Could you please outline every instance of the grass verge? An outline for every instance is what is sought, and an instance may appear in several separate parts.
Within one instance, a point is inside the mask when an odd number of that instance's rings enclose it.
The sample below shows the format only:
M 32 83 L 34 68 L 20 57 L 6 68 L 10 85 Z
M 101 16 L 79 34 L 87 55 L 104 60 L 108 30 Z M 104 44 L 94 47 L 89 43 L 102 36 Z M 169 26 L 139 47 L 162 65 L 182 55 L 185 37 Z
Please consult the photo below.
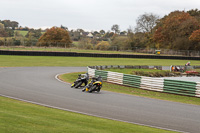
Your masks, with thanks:
M 200 105 L 200 98 L 184 96 L 171 94 L 158 92 L 145 90 L 142 89 L 129 87 L 118 85 L 105 82 L 103 82 L 103 85 L 102 90 L 110 91 L 114 92 L 127 94 L 139 96 L 151 98 L 157 99 L 170 101 L 184 103 L 189 104 Z M 66 82 L 73 83 L 76 79 L 78 74 L 81 74 L 81 72 L 77 73 L 72 73 L 64 74 L 59 76 L 60 79 Z
M 112 132 L 117 133 L 127 133 L 140 132 L 147 133 L 151 132 L 156 133 L 167 133 L 172 131 L 169 131 L 143 126 L 122 122 L 116 121 L 100 118 L 89 116 L 61 110 L 49 108 L 24 102 L 3 97 L 0 96 L 0 132 L 5 133 L 53 133 L 57 132 L 68 133 L 108 133 Z
M 121 73 L 135 75 L 141 76 L 154 77 L 167 77 L 173 74 L 173 75 L 178 74 L 176 75 L 180 75 L 180 73 L 170 72 L 170 70 L 166 70 L 150 69 L 123 69 L 114 68 L 110 69 L 105 69 L 105 71 L 109 71 Z
M 150 65 L 148 66 L 155 65 L 169 66 L 172 65 L 183 65 L 189 60 L 177 60 L 157 59 L 148 59 L 128 58 L 105 58 L 85 57 L 65 57 L 45 56 L 14 56 L 4 55 L 0 55 L 0 67 L 25 67 L 34 66 L 84 66 L 107 65 Z M 200 65 L 200 61 L 190 61 L 192 65 Z
M 110 51 L 104 50 L 106 51 L 100 50 L 94 50 L 80 49 L 72 47 L 73 48 L 67 48 L 51 47 L 34 47 L 36 46 L 32 47 L 15 47 L 17 46 L 13 47 L 12 46 L 8 47 L 2 47 L 4 46 L 0 47 L 1 50 L 11 50 L 18 51 L 16 50 L 23 51 L 46 51 L 50 52 L 48 51 L 64 52 L 70 52 L 85 53 L 94 53 L 109 54 L 129 54 L 144 55 L 155 55 L 152 53 L 153 54 L 141 53 L 132 52 L 122 51 Z M 24 36 L 29 32 L 27 31 L 22 31 L 24 32 L 19 32 Z

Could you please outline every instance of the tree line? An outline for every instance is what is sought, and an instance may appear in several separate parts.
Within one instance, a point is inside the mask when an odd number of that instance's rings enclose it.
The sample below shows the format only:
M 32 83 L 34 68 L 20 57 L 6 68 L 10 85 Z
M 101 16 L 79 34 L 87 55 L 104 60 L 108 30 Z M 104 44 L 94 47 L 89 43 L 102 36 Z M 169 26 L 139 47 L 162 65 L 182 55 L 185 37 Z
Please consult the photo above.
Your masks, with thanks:
M 152 49 L 163 49 L 186 50 L 200 50 L 200 10 L 196 9 L 193 9 L 188 11 L 173 11 L 161 18 L 158 15 L 150 13 L 145 13 L 141 15 L 137 18 L 136 23 L 137 24 L 135 28 L 130 27 L 125 31 L 120 31 L 120 27 L 118 24 L 114 24 L 111 28 L 111 30 L 106 32 L 105 30 L 96 31 L 90 32 L 85 31 L 82 29 L 73 30 L 69 30 L 68 27 L 62 25 L 59 27 L 54 27 L 47 29 L 43 31 L 40 29 L 30 29 L 27 27 L 19 27 L 19 23 L 15 21 L 6 20 L 0 21 L 0 37 L 2 41 L 0 41 L 0 45 L 10 42 L 8 40 L 14 41 L 16 45 L 27 45 L 44 46 L 46 47 L 51 46 L 70 47 L 72 46 L 85 49 L 92 49 L 107 50 L 111 49 L 120 50 L 131 50 L 139 48 Z M 28 31 L 25 36 L 22 36 L 20 30 L 24 30 Z M 7 37 L 7 40 L 4 39 Z

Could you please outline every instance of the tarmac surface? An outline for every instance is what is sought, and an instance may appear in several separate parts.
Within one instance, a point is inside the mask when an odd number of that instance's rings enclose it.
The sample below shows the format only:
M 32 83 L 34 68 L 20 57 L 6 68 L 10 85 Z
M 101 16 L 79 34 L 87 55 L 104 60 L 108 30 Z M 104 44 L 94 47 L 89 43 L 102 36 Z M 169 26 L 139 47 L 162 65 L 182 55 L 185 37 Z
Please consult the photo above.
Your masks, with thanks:
M 82 92 L 81 89 L 72 89 L 69 84 L 63 83 L 57 80 L 55 77 L 57 74 L 73 72 L 82 71 L 86 71 L 86 67 L 17 67 L 11 68 L 0 68 L 0 95 L 19 99 L 28 101 L 36 104 L 40 104 L 53 107 L 80 113 L 95 116 L 116 120 L 159 128 L 164 129 L 176 131 L 183 132 L 199 133 L 200 129 L 200 106 L 167 101 L 122 94 L 105 91 L 101 91 L 100 93 L 90 93 Z

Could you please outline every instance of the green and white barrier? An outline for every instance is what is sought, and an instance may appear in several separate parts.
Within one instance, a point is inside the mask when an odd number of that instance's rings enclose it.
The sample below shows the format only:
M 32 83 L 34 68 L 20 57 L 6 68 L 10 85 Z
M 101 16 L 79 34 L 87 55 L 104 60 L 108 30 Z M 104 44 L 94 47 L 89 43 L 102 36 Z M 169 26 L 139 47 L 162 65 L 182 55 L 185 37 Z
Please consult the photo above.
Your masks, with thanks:
M 196 91 L 195 95 L 196 97 L 200 97 L 200 82 L 197 82 L 196 87 Z
M 129 86 L 137 88 L 140 88 L 141 80 L 141 76 L 131 75 L 127 74 L 123 74 L 123 85 Z
M 118 84 L 122 85 L 123 83 L 123 73 L 112 72 L 108 71 L 107 82 Z
M 108 72 L 106 71 L 99 70 L 95 70 L 95 77 L 101 76 L 104 81 L 107 81 L 107 76 Z
M 164 79 L 164 92 L 176 94 L 186 95 L 191 96 L 195 96 L 196 90 L 196 82 L 185 81 L 175 80 Z
M 200 82 L 192 82 L 188 81 L 174 80 L 159 78 L 155 78 L 142 76 L 132 75 L 114 72 L 100 70 L 92 69 L 88 67 L 88 72 L 90 77 L 96 76 L 94 77 L 96 77 L 100 75 L 104 81 L 106 81 L 112 83 L 128 86 L 136 88 L 138 88 L 155 91 L 163 92 L 181 95 L 191 96 L 200 97 Z
M 92 69 L 88 67 L 87 66 L 87 70 L 90 78 L 95 77 L 95 70 L 97 69 Z
M 164 79 L 160 78 L 156 78 L 146 77 L 142 76 L 141 81 L 140 89 L 141 87 L 141 89 L 145 89 L 149 90 L 158 91 L 162 92 L 163 91 L 164 83 Z

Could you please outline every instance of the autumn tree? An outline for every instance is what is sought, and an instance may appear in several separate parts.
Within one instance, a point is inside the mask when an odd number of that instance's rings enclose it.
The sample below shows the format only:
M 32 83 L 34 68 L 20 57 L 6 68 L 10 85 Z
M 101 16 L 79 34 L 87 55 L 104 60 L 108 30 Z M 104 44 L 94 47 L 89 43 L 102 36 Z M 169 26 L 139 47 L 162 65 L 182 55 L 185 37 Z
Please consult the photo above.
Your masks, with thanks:
M 187 13 L 183 11 L 175 11 L 173 12 L 172 12 L 167 16 L 159 20 L 159 22 L 155 28 L 156 30 L 153 36 L 154 41 L 161 44 L 161 47 L 172 49 L 181 50 L 190 50 L 194 48 L 194 43 L 190 42 L 188 38 L 192 33 L 193 31 L 198 29 L 198 21 L 188 13 Z
M 94 47 L 98 50 L 108 50 L 110 47 L 110 43 L 109 45 L 108 41 L 102 41 L 100 42 Z
M 144 47 L 148 48 L 149 47 L 148 44 L 149 41 L 146 36 L 145 33 L 139 32 L 135 33 L 131 32 L 133 33 L 128 33 L 128 37 L 127 42 L 130 46 L 132 50 L 139 48 L 144 48 Z
M 53 46 L 68 47 L 69 47 L 72 42 L 68 33 L 69 32 L 61 28 L 56 27 L 52 27 L 52 28 L 48 30 L 40 37 L 38 43 L 39 41 L 38 45 L 45 46 L 49 46 L 49 45 Z
M 41 31 L 41 29 L 30 29 L 26 35 L 25 36 L 25 37 L 29 37 L 29 34 L 31 34 L 34 38 L 39 39 L 42 34 Z
M 193 41 L 200 42 L 200 29 L 195 31 L 194 31 L 189 38 L 192 42 Z
M 4 24 L 0 23 L 0 37 L 7 37 L 8 35 L 8 34 L 5 30 Z
M 199 26 L 200 24 L 200 10 L 196 9 L 192 9 L 186 12 L 188 13 L 192 16 L 196 18 L 199 22 Z
M 113 37 L 111 44 L 112 48 L 116 50 L 127 50 L 131 49 L 131 46 L 128 42 L 127 44 L 128 37 L 126 36 L 115 36 L 117 37 Z

